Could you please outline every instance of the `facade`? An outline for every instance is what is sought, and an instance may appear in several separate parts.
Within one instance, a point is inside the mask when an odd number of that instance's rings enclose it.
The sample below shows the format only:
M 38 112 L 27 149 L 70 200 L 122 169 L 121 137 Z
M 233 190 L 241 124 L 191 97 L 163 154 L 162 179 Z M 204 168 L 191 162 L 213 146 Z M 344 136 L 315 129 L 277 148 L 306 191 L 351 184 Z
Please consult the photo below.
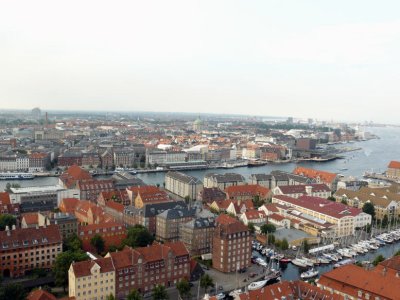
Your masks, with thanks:
M 191 200 L 196 200 L 198 193 L 202 190 L 203 186 L 202 182 L 198 179 L 192 176 L 179 172 L 168 172 L 165 177 L 165 189 L 183 198 L 189 196 Z
M 1 257 L 0 273 L 4 277 L 17 277 L 25 275 L 25 272 L 31 270 L 39 268 L 50 269 L 52 266 L 58 254 L 62 253 L 62 238 L 58 227 L 54 225 L 50 225 L 45 227 L 18 229 L 13 228 L 11 229 L 8 228 L 4 231 L 0 231 L 0 259 Z
M 75 152 L 69 151 L 62 154 L 58 157 L 58 166 L 63 167 L 75 165 L 81 166 L 82 164 L 82 153 L 80 152 Z
M 167 202 L 171 201 L 171 200 L 165 191 L 163 191 L 155 187 L 157 189 L 145 189 L 139 190 L 134 202 L 134 206 L 138 208 L 142 208 L 144 206 L 148 204 Z
M 72 263 L 68 271 L 68 284 L 69 282 L 68 293 L 69 297 L 79 300 L 85 300 L 89 299 L 94 300 L 105 300 L 107 296 L 111 295 L 115 296 L 115 268 L 111 258 L 101 258 L 101 259 L 76 262 Z
M 95 168 L 99 166 L 100 166 L 101 163 L 100 158 L 97 152 L 91 151 L 93 152 L 83 152 L 82 155 L 82 166 L 86 168 L 90 168 L 91 167 Z
M 134 152 L 131 150 L 119 149 L 115 149 L 113 155 L 114 153 L 114 162 L 115 166 L 120 167 L 132 167 L 134 163 Z
M 223 191 L 218 188 L 203 188 L 199 193 L 198 200 L 200 200 L 204 203 L 206 203 L 210 204 L 215 201 L 221 201 L 226 199 L 226 195 Z
M 108 179 L 102 179 L 98 180 L 94 179 L 88 179 L 86 180 L 79 180 L 76 184 L 76 189 L 79 190 L 80 194 L 80 199 L 84 200 L 88 200 L 94 202 L 96 202 L 98 197 L 101 192 L 109 192 L 114 191 L 115 187 L 113 181 Z
M 121 298 L 126 297 L 131 290 L 135 289 L 142 293 L 150 292 L 155 286 L 159 284 L 168 287 L 174 286 L 182 278 L 190 279 L 190 257 L 189 253 L 182 242 L 175 243 L 155 244 L 148 247 L 134 248 L 126 247 L 121 251 L 109 253 L 105 256 L 111 258 L 115 269 L 115 281 L 116 297 Z
M 181 163 L 186 161 L 187 159 L 187 153 L 182 151 L 168 151 L 158 150 L 155 150 L 147 152 L 146 157 L 146 161 L 147 165 L 156 165 L 163 166 L 176 163 Z
M 0 155 L 0 171 L 27 171 L 29 168 L 29 158 L 26 156 L 18 155 L 14 154 L 6 155 L 8 154 L 4 155 Z
M 179 240 L 184 243 L 191 256 L 199 256 L 203 254 L 207 254 L 212 252 L 212 244 L 215 226 L 215 220 L 212 218 L 197 218 L 182 224 L 181 223 L 179 233 L 180 235 Z
M 179 235 L 180 225 L 185 223 L 189 221 L 193 218 L 194 211 L 189 209 L 185 206 L 180 207 L 176 206 L 175 208 L 169 209 L 161 213 L 156 216 L 156 240 L 164 242 L 174 242 L 179 240 Z
M 325 183 L 330 189 L 335 190 L 337 186 L 338 178 L 337 174 L 324 171 L 316 170 L 308 168 L 300 167 L 296 167 L 292 174 L 304 176 L 309 178 L 315 180 L 316 183 Z
M 272 202 L 281 205 L 293 208 L 294 210 L 306 215 L 311 220 L 321 224 L 328 223 L 335 225 L 334 237 L 341 237 L 354 234 L 357 227 L 363 227 L 371 223 L 371 216 L 363 212 L 359 209 L 318 197 L 302 196 L 296 199 L 294 198 L 282 195 L 272 197 Z
M 15 216 L 19 216 L 20 214 L 20 205 L 16 203 L 17 204 L 12 204 L 8 193 L 6 192 L 0 192 L 0 214 L 10 214 Z
M 225 273 L 234 272 L 240 269 L 246 268 L 251 265 L 251 257 L 252 249 L 251 242 L 252 238 L 247 226 L 234 218 L 223 214 L 216 218 L 216 227 L 214 231 L 213 242 L 213 267 L 217 270 Z
M 261 211 L 253 209 L 245 212 L 240 216 L 240 219 L 247 227 L 250 223 L 256 226 L 260 226 L 267 223 L 267 217 L 264 211 L 261 210 Z
M 84 226 L 80 226 L 78 232 L 78 236 L 82 241 L 82 248 L 86 251 L 92 252 L 96 252 L 96 250 L 90 243 L 91 239 L 97 234 L 103 238 L 105 244 L 105 248 L 106 252 L 110 246 L 119 246 L 122 242 L 127 236 L 127 230 L 125 226 L 121 223 L 109 222 L 110 223 L 93 224 Z
M 236 186 L 230 186 L 225 189 L 225 192 L 227 196 L 227 199 L 236 200 L 241 200 L 254 199 L 255 197 L 259 197 L 259 199 L 265 201 L 268 197 L 271 191 L 267 188 L 259 185 L 238 185 Z
M 226 188 L 230 186 L 242 185 L 246 184 L 245 179 L 242 175 L 234 173 L 228 173 L 222 174 L 210 173 L 205 175 L 204 180 L 204 187 L 207 188 L 218 188 L 224 191 Z
M 33 153 L 29 155 L 29 172 L 44 172 L 46 169 L 50 167 L 50 156 L 46 153 Z
M 388 168 L 386 172 L 386 174 L 388 177 L 397 179 L 400 178 L 400 162 L 398 161 L 391 161 L 388 166 Z

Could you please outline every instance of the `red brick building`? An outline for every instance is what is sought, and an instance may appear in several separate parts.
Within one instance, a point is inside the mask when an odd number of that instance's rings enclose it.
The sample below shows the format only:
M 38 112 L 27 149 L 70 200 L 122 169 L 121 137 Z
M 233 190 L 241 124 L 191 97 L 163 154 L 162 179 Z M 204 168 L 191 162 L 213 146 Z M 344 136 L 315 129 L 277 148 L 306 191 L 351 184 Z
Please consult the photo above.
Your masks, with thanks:
M 190 279 L 190 257 L 188 251 L 182 242 L 174 242 L 176 243 L 154 244 L 152 246 L 132 249 L 133 248 L 126 247 L 121 251 L 107 254 L 107 256 L 112 258 L 115 269 L 116 296 L 119 298 L 126 297 L 131 290 L 135 289 L 143 293 L 152 290 L 155 285 L 160 284 L 167 287 L 173 286 L 180 280 L 184 278 Z
M 128 194 L 126 190 L 114 190 L 112 191 L 105 191 L 100 193 L 97 199 L 97 203 L 101 206 L 105 206 L 108 201 L 112 201 L 123 204 L 125 206 L 130 205 L 131 203 Z
M 76 165 L 72 165 L 74 166 L 69 167 L 59 178 L 60 183 L 66 188 L 74 188 L 78 180 L 87 180 L 92 179 L 92 177 L 89 172 Z
M 245 268 L 251 266 L 251 256 L 252 250 L 251 241 L 252 239 L 248 227 L 236 219 L 224 214 L 220 214 L 216 220 L 216 227 L 214 231 L 213 242 L 213 267 L 219 271 L 227 273 L 228 272 L 234 272 L 239 269 Z
M 108 223 L 94 224 L 83 226 L 78 227 L 78 236 L 82 241 L 82 246 L 85 251 L 95 252 L 97 250 L 90 244 L 90 240 L 98 233 L 103 239 L 105 243 L 105 250 L 107 251 L 110 246 L 119 246 L 126 237 L 127 235 L 127 230 L 125 226 L 120 223 L 110 222 Z
M 4 277 L 16 277 L 25 275 L 25 272 L 31 270 L 39 268 L 50 269 L 55 261 L 57 255 L 62 252 L 62 238 L 59 230 L 56 225 L 50 225 L 46 227 L 18 229 L 7 229 L 4 231 L 0 231 L 0 274 Z
M 91 179 L 86 179 L 84 180 L 78 180 L 76 183 L 76 187 L 80 192 L 80 199 L 84 200 L 88 200 L 94 202 L 96 202 L 98 197 L 101 192 L 109 192 L 114 191 L 115 187 L 114 186 L 114 182 L 111 180 L 105 179 L 101 180 Z
M 0 214 L 12 214 L 10 215 L 18 216 L 20 213 L 20 205 L 18 204 L 11 204 L 10 198 L 8 193 L 6 192 L 0 192 Z
M 75 165 L 80 166 L 82 165 L 82 153 L 78 152 L 65 152 L 58 157 L 58 166 L 62 167 Z
M 42 172 L 46 170 L 50 165 L 50 158 L 49 154 L 45 153 L 33 153 L 29 155 L 29 171 L 32 172 Z

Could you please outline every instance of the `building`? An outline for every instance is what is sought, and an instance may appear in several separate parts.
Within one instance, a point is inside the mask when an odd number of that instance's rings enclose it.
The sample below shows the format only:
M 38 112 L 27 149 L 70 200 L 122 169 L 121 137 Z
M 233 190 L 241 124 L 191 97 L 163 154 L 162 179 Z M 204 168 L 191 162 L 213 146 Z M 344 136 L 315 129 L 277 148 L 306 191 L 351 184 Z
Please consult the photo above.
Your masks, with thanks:
M 351 264 L 349 264 L 322 274 L 317 283 L 318 287 L 333 294 L 339 295 L 349 300 L 368 299 L 372 300 L 379 299 L 389 299 L 394 300 L 400 299 L 398 287 L 400 286 L 399 270 L 392 272 L 386 266 L 377 267 L 373 270 L 367 270 L 361 267 Z
M 308 185 L 297 185 L 279 186 L 275 187 L 272 191 L 274 195 L 284 195 L 289 196 L 295 198 L 297 198 L 304 195 L 315 197 L 325 198 L 326 199 L 331 196 L 331 189 L 325 184 L 310 184 Z
M 111 258 L 115 269 L 116 297 L 121 298 L 126 297 L 131 290 L 135 289 L 142 293 L 150 292 L 156 285 L 163 285 L 167 287 L 173 286 L 183 278 L 190 279 L 190 257 L 189 253 L 182 242 L 174 242 L 176 243 L 154 244 L 148 247 L 134 248 L 126 247 L 121 251 L 109 253 L 105 256 Z
M 60 155 L 59 155 L 57 164 L 58 164 L 59 167 L 63 167 L 75 165 L 80 166 L 82 165 L 82 153 L 80 152 L 67 151 Z
M 100 155 L 101 167 L 104 169 L 111 169 L 114 165 L 114 157 L 111 151 L 107 149 L 102 153 Z
M 202 190 L 203 186 L 202 182 L 198 179 L 192 176 L 179 172 L 170 171 L 166 174 L 165 179 L 165 189 L 183 198 L 188 197 L 192 200 L 196 200 L 198 193 Z
M 214 233 L 215 225 L 215 220 L 212 218 L 197 218 L 185 223 L 180 225 L 179 236 L 180 234 L 179 240 L 184 243 L 191 256 L 199 256 L 203 254 L 207 254 L 212 252 L 212 242 Z
M 85 300 L 89 299 L 98 300 L 105 300 L 107 296 L 116 294 L 115 291 L 115 268 L 111 257 L 107 257 L 94 260 L 90 260 L 72 263 L 68 271 L 68 293 L 69 297 L 78 300 Z
M 57 298 L 52 294 L 40 288 L 36 290 L 33 290 L 27 295 L 26 300 L 56 300 Z
M 123 221 L 125 225 L 132 226 L 139 224 L 145 226 L 152 234 L 156 235 L 156 216 L 164 211 L 178 207 L 178 208 L 187 207 L 186 203 L 183 201 L 170 201 L 168 202 L 164 202 L 158 203 L 148 204 L 140 208 L 133 206 L 128 206 L 124 208 L 123 215 Z
M 270 195 L 270 191 L 268 188 L 258 185 L 238 185 L 236 186 L 230 186 L 225 189 L 225 192 L 227 196 L 227 199 L 236 200 L 241 200 L 254 199 L 255 197 L 259 197 L 259 199 L 263 201 L 267 200 L 268 196 Z
M 94 202 L 96 202 L 98 197 L 101 192 L 111 192 L 115 190 L 114 183 L 112 180 L 108 179 L 102 179 L 98 180 L 94 179 L 87 179 L 83 180 L 78 180 L 76 183 L 76 188 L 80 193 L 80 199 L 84 200 L 88 200 Z
M 200 200 L 204 203 L 206 203 L 210 204 L 215 201 L 221 201 L 226 199 L 226 195 L 223 191 L 218 188 L 203 188 L 199 193 L 198 200 Z
M 79 198 L 79 195 L 76 190 L 72 189 L 66 189 L 58 185 L 53 186 L 47 186 L 27 187 L 11 188 L 10 199 L 13 204 L 19 204 L 22 213 L 23 212 L 50 211 L 58 207 L 59 204 L 63 198 Z
M 45 227 L 16 229 L 14 225 L 11 230 L 7 227 L 5 231 L 0 231 L 0 259 L 1 257 L 0 273 L 4 278 L 24 276 L 26 271 L 28 271 L 39 268 L 47 269 L 51 268 L 56 258 L 56 256 L 62 252 L 62 238 L 58 227 L 54 225 L 50 225 Z
M 165 166 L 172 165 L 176 163 L 182 163 L 186 162 L 187 158 L 187 153 L 183 151 L 171 151 L 155 150 L 151 150 L 153 151 L 148 151 L 146 154 L 146 161 L 147 165 L 156 166 Z
M 317 182 L 315 180 L 304 176 L 298 175 L 293 174 L 285 171 L 276 170 L 268 174 L 252 174 L 250 178 L 250 184 L 257 184 L 265 187 L 271 189 L 273 189 L 278 186 L 297 185 L 306 185 Z
M 43 172 L 49 168 L 50 166 L 50 158 L 49 154 L 45 153 L 33 153 L 29 155 L 29 172 Z
M 397 179 L 400 178 L 400 162 L 398 161 L 391 161 L 388 166 L 388 168 L 386 172 L 387 177 L 393 178 Z
M 27 156 L 19 155 L 12 153 L 14 154 L 8 154 L 0 155 L 0 171 L 27 171 L 29 168 L 29 159 Z
M 115 166 L 120 167 L 132 167 L 134 163 L 134 154 L 133 150 L 125 149 L 115 149 L 113 154 L 114 156 L 114 162 Z
M 66 171 L 61 174 L 59 178 L 59 184 L 65 188 L 72 189 L 70 188 L 75 188 L 75 186 L 78 181 L 87 180 L 93 179 L 89 172 L 76 165 L 72 165 L 74 166 L 69 167 Z
M 86 152 L 82 152 L 82 164 L 81 162 L 82 167 L 89 168 L 95 168 L 99 167 L 101 163 L 100 158 L 98 153 L 93 151 L 90 151 Z
M 242 185 L 246 184 L 245 179 L 242 175 L 234 173 L 228 173 L 222 174 L 210 173 L 205 175 L 204 180 L 204 187 L 209 188 L 218 188 L 224 191 L 226 188 L 230 186 Z
M 337 237 L 341 237 L 351 235 L 355 233 L 356 228 L 365 226 L 371 224 L 372 219 L 370 215 L 363 213 L 360 209 L 348 206 L 341 203 L 331 201 L 323 198 L 306 196 L 302 196 L 298 198 L 294 198 L 282 195 L 278 195 L 272 197 L 272 202 L 281 205 L 293 208 L 298 214 L 302 213 L 304 217 L 308 218 L 310 221 L 320 223 L 318 224 L 330 223 L 335 225 L 334 236 Z
M 82 241 L 82 248 L 86 251 L 92 252 L 96 252 L 96 250 L 90 243 L 91 240 L 96 234 L 101 236 L 103 238 L 105 245 L 106 252 L 110 246 L 117 246 L 121 245 L 122 241 L 127 237 L 127 229 L 123 224 L 114 222 L 110 222 L 108 223 L 93 224 L 84 226 L 79 226 L 78 232 L 78 236 Z
M 316 139 L 308 138 L 299 138 L 297 139 L 296 140 L 296 149 L 303 150 L 314 150 L 316 149 L 317 141 Z
M 194 215 L 194 211 L 190 209 L 186 206 L 178 207 L 180 206 L 175 206 L 174 208 L 166 210 L 156 216 L 156 240 L 163 242 L 174 242 L 179 240 L 179 233 L 180 225 L 185 223 L 191 220 Z
M 339 179 L 338 175 L 337 174 L 324 171 L 316 170 L 308 168 L 300 167 L 296 167 L 292 174 L 304 176 L 309 178 L 315 180 L 315 183 L 325 183 L 330 189 L 335 190 L 336 190 L 337 183 Z
M 116 190 L 112 191 L 106 191 L 100 192 L 96 202 L 101 206 L 105 206 L 107 202 L 112 201 L 119 203 L 125 206 L 130 205 L 131 203 L 128 193 L 126 190 Z
M 18 216 L 20 213 L 20 205 L 18 204 L 12 204 L 9 195 L 9 193 L 5 192 L 0 192 L 0 214 L 10 214 L 16 216 Z
M 134 203 L 135 207 L 140 208 L 148 204 L 167 202 L 171 201 L 171 200 L 166 192 L 161 190 L 156 187 L 152 187 L 154 188 L 139 188 L 138 193 L 135 199 Z
M 264 211 L 262 211 L 253 209 L 245 212 L 241 215 L 239 219 L 247 226 L 251 223 L 252 224 L 259 227 L 267 222 L 267 217 Z
M 212 259 L 213 263 L 213 268 L 221 272 L 227 273 L 230 272 L 234 272 L 240 269 L 246 268 L 251 265 L 251 259 L 252 249 L 251 242 L 252 238 L 248 229 L 244 224 L 232 217 L 222 214 L 217 217 L 216 222 L 216 227 L 214 231 L 213 242 L 213 255 Z

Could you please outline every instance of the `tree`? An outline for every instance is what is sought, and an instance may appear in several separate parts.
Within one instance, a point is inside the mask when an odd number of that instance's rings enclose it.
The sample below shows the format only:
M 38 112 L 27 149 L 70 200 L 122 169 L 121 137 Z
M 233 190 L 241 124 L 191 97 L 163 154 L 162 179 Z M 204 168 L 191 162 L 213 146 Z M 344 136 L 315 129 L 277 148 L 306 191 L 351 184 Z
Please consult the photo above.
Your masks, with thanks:
M 102 253 L 105 249 L 105 243 L 103 238 L 98 234 L 96 234 L 91 238 L 90 243 L 96 250 L 98 254 Z
M 327 199 L 331 201 L 334 201 L 335 203 L 336 199 L 336 198 L 332 196 L 329 196 Z
M 261 226 L 260 229 L 263 234 L 274 233 L 276 231 L 276 227 L 272 224 L 265 224 Z
M 200 285 L 203 289 L 204 287 L 205 294 L 207 291 L 208 287 L 213 287 L 214 285 L 213 279 L 207 274 L 205 274 L 205 275 L 201 277 L 200 281 Z
M 9 226 L 10 231 L 12 226 L 12 225 L 16 225 L 16 219 L 13 215 L 7 214 L 4 214 L 0 215 L 0 230 L 5 230 L 5 227 L 8 226 Z
M 113 294 L 109 294 L 111 295 L 106 296 L 106 300 L 116 300 L 115 296 Z
M 252 235 L 255 231 L 255 227 L 253 223 L 249 222 L 248 224 L 248 228 L 251 234 L 252 232 Z
M 153 292 L 153 300 L 165 300 L 169 299 L 169 297 L 167 293 L 166 289 L 164 285 L 155 285 L 152 292 Z
M 146 246 L 150 244 L 154 241 L 154 237 L 153 236 L 144 226 L 137 224 L 128 229 L 127 238 L 123 241 L 123 245 L 126 245 L 134 248 L 137 247 L 142 247 Z
M 185 203 L 188 204 L 189 204 L 189 203 L 191 199 L 189 195 L 188 195 L 184 197 Z
M 288 242 L 286 238 L 284 238 L 281 243 L 281 248 L 282 250 L 286 250 L 290 247 L 289 246 Z
M 310 246 L 307 239 L 304 239 L 303 244 L 304 253 L 308 254 L 307 253 L 309 252 L 310 248 Z
M 268 238 L 267 241 L 268 245 L 276 243 L 275 242 L 275 236 L 272 234 L 268 234 Z
M 261 199 L 259 195 L 257 195 L 253 197 L 253 204 L 255 208 L 258 208 L 264 204 L 264 200 Z
M 143 298 L 141 294 L 135 289 L 132 289 L 129 293 L 127 297 L 127 300 L 142 300 Z
M 399 256 L 400 254 L 400 250 L 399 250 L 393 255 L 395 256 Z
M 57 256 L 53 266 L 53 270 L 55 277 L 55 282 L 57 286 L 62 286 L 65 293 L 65 288 L 68 283 L 68 271 L 70 266 L 72 262 L 77 262 L 85 260 L 89 258 L 86 253 L 81 250 L 75 251 L 69 250 L 61 253 Z
M 17 300 L 24 300 L 26 296 L 26 292 L 21 284 L 17 283 L 10 283 L 2 287 L 0 287 L 0 300 L 6 300 L 10 299 Z
M 362 210 L 363 212 L 371 215 L 373 220 L 375 217 L 375 210 L 374 206 L 371 202 L 367 202 L 363 205 Z
M 375 258 L 372 263 L 375 267 L 376 266 L 381 262 L 385 260 L 385 257 L 383 255 L 379 255 L 376 257 Z
M 388 224 L 388 216 L 386 215 L 385 214 L 381 222 L 382 227 L 386 228 Z
M 348 203 L 346 199 L 342 199 L 341 202 L 342 204 L 347 205 L 348 205 Z
M 184 278 L 185 279 L 180 280 L 176 285 L 177 290 L 178 290 L 181 297 L 184 298 L 186 297 L 189 298 L 191 297 L 190 288 L 190 286 L 188 280 Z
M 72 250 L 73 251 L 78 251 L 82 249 L 82 242 L 76 234 L 74 234 L 66 238 L 66 239 L 63 244 L 64 248 L 63 247 L 64 251 Z

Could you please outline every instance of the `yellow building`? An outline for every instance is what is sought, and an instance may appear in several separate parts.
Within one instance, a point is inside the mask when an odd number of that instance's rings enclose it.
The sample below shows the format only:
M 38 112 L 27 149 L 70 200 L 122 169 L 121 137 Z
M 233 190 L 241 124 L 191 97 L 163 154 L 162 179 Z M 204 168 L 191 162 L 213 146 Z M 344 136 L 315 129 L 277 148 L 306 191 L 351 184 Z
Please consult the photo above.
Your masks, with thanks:
M 69 286 L 69 297 L 75 297 L 76 300 L 100 300 L 104 299 L 111 294 L 115 296 L 115 270 L 111 257 L 94 260 L 91 260 L 73 263 L 71 265 L 68 272 Z

